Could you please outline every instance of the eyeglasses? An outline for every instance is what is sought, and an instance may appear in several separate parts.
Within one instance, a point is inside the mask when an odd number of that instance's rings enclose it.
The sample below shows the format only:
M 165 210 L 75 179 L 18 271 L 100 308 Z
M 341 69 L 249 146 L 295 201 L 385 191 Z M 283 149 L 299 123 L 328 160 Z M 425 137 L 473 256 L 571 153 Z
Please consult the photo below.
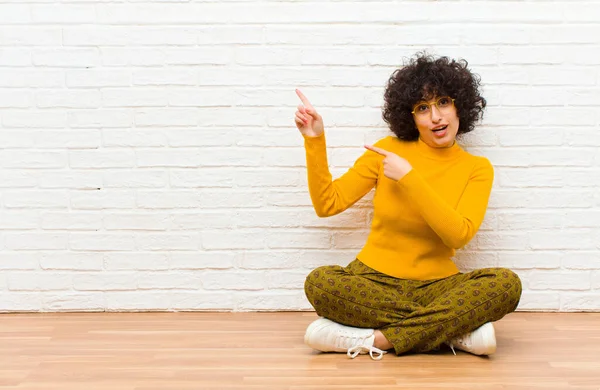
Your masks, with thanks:
M 433 103 L 424 102 L 420 102 L 413 106 L 412 114 L 419 116 L 427 116 L 431 114 L 431 106 L 435 105 L 441 113 L 445 113 L 449 111 L 454 105 L 455 99 L 451 98 L 447 96 L 444 96 L 439 98 Z

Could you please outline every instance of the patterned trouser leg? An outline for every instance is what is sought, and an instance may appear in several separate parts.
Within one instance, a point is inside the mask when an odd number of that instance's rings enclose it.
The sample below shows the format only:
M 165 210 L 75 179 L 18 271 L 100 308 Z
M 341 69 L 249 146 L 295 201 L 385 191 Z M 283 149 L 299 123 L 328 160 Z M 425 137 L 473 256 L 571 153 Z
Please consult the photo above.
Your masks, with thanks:
M 379 329 L 394 347 L 396 354 L 408 352 L 425 352 L 435 349 L 443 343 L 477 328 L 485 323 L 496 321 L 517 308 L 521 294 L 521 283 L 519 277 L 509 269 L 497 268 L 480 269 L 469 273 L 461 273 L 442 279 L 420 281 L 395 278 L 375 271 L 356 259 L 346 267 L 334 266 L 325 266 L 315 269 L 306 277 L 305 290 L 308 299 L 319 315 L 348 326 Z

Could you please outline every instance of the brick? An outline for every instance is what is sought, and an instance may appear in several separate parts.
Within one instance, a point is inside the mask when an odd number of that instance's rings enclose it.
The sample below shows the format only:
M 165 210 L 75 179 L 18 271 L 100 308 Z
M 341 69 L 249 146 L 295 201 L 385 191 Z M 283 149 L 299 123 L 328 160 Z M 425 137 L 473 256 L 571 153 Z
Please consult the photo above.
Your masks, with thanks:
M 135 155 L 133 151 L 127 150 L 120 150 L 100 150 L 70 151 L 69 156 L 69 167 L 76 169 L 105 168 L 132 168 L 135 164 Z
M 41 228 L 44 230 L 64 230 L 83 231 L 87 230 L 96 231 L 102 229 L 102 215 L 95 213 L 47 212 L 49 213 L 41 213 L 40 219 L 41 221 Z
M 263 194 L 257 190 L 253 191 L 235 191 L 223 189 L 204 189 L 195 191 L 181 190 L 176 190 L 168 192 L 139 190 L 137 198 L 137 204 L 139 208 L 158 209 L 220 209 L 243 208 L 254 208 L 262 205 Z
M 321 232 L 307 231 L 299 229 L 295 231 L 285 230 L 287 231 L 275 231 L 272 229 L 266 233 L 268 247 L 274 249 L 280 249 L 284 248 L 288 249 L 306 249 L 310 248 L 319 249 L 328 249 L 332 247 L 332 239 L 330 233 L 325 231 Z
M 9 91 L 0 91 L 0 108 L 26 108 L 31 106 L 33 100 L 32 96 L 34 95 L 31 92 L 23 90 L 13 90 Z
M 236 296 L 236 300 L 235 310 L 242 311 L 281 310 L 306 310 L 312 308 L 308 302 L 302 289 L 291 290 L 283 289 L 281 290 L 255 291 L 251 291 Z
M 34 65 L 37 66 L 57 67 L 66 68 L 84 68 L 98 66 L 100 63 L 100 54 L 97 48 L 66 48 L 56 49 L 57 48 L 51 50 L 47 49 L 37 49 L 34 51 L 32 56 Z
M 171 253 L 169 263 L 170 269 L 178 270 L 213 269 L 227 269 L 232 268 L 235 264 L 235 255 L 230 251 L 217 252 L 211 251 L 212 252 L 188 253 Z
M 14 272 L 7 276 L 8 287 L 10 291 L 44 291 L 71 290 L 73 283 L 71 274 L 62 274 L 55 272 L 46 272 L 42 273 L 36 272 L 22 272 Z
M 131 251 L 136 249 L 134 236 L 130 234 L 120 233 L 71 233 L 69 236 L 69 249 L 76 251 Z
M 267 240 L 264 233 L 259 231 L 245 231 L 240 229 L 233 231 L 208 231 L 202 233 L 202 248 L 209 250 L 255 249 L 260 249 L 265 248 Z
M 597 307 L 597 304 L 600 299 L 600 292 L 566 292 L 560 297 L 561 305 L 560 307 L 561 311 L 595 311 Z
M 172 295 L 168 292 L 159 290 L 155 292 L 141 291 L 113 291 L 104 293 L 105 301 L 105 309 L 108 311 L 164 311 L 172 307 Z
M 104 228 L 108 231 L 117 230 L 154 231 L 152 230 L 162 231 L 166 230 L 169 224 L 169 214 L 160 214 L 120 213 L 118 214 L 105 212 L 102 219 Z
M 106 270 L 113 271 L 126 271 L 149 270 L 156 271 L 169 269 L 169 256 L 165 253 L 158 253 L 138 252 L 136 253 L 107 253 L 104 257 L 104 266 Z
M 111 47 L 101 47 L 100 52 L 102 65 L 105 67 L 122 67 L 130 65 L 131 66 L 162 66 L 166 64 L 166 54 L 163 48 L 157 48 L 151 47 L 147 48 Z
M 36 229 L 39 223 L 39 219 L 36 212 L 27 212 L 21 211 L 17 212 L 13 211 L 0 211 L 0 229 L 21 230 Z
M 140 86 L 194 86 L 198 84 L 198 79 L 197 72 L 193 69 L 179 69 L 178 67 L 176 72 L 174 68 L 167 68 L 163 69 L 135 69 L 133 72 L 133 85 Z
M 34 192 L 26 191 L 8 191 L 3 194 L 4 200 L 4 206 L 8 208 L 54 209 L 67 209 L 68 205 L 68 194 L 62 190 L 52 190 L 40 191 L 38 190 Z
M 168 100 L 164 92 L 158 89 L 138 88 L 128 88 L 126 89 L 108 89 L 102 92 L 102 102 L 105 107 L 162 107 L 168 105 Z
M 40 267 L 45 270 L 79 271 L 99 271 L 103 269 L 104 255 L 101 253 L 72 253 L 42 253 L 40 259 L 39 258 Z
M 199 234 L 190 232 L 191 233 L 168 233 L 160 234 L 154 233 L 142 234 L 138 234 L 135 238 L 136 245 L 138 250 L 151 251 L 178 250 L 186 250 L 195 251 L 200 248 L 201 240 Z
M 88 24 L 96 22 L 96 15 L 95 8 L 93 4 L 72 5 L 62 4 L 43 5 L 32 5 L 31 9 L 32 19 L 34 23 L 45 24 Z
M 251 271 L 229 270 L 231 271 L 207 271 L 202 274 L 201 278 L 203 287 L 208 290 L 263 290 L 266 284 L 266 277 L 263 272 Z
M 0 4 L 0 24 L 23 24 L 31 22 L 31 14 L 30 5 L 26 4 Z
M 4 237 L 6 248 L 14 250 L 66 250 L 69 239 L 68 235 L 63 233 L 7 233 Z
M 72 170 L 66 172 L 62 171 L 52 172 L 48 172 L 41 176 L 39 184 L 40 188 L 58 189 L 62 188 L 88 190 L 95 190 L 102 187 L 102 177 L 101 173 L 97 172 L 90 173 L 81 171 L 76 171 Z
M 66 73 L 66 85 L 70 88 L 115 87 L 131 86 L 132 80 L 131 72 L 126 70 L 118 69 L 78 69 L 76 70 L 68 70 Z
M 346 265 L 356 257 L 356 250 L 338 250 L 334 249 L 326 251 L 315 249 L 300 250 L 283 248 L 285 249 L 275 250 L 271 249 L 267 251 L 260 250 L 254 251 L 245 251 L 238 255 L 240 267 L 250 269 L 294 269 L 301 268 L 305 270 L 307 276 L 310 269 L 325 265 Z
M 67 117 L 65 113 L 60 111 L 42 111 L 28 110 L 26 111 L 13 111 L 3 112 L 1 117 L 3 126 L 11 128 L 62 128 L 66 126 L 67 122 Z
M 60 70 L 47 69 L 37 68 L 39 69 L 23 68 L 5 68 L 1 74 L 0 72 L 0 86 L 13 88 L 30 87 L 59 88 L 65 85 L 64 71 Z
M 97 26 L 93 27 L 68 27 L 64 29 L 64 39 L 65 45 L 72 46 L 97 46 L 101 45 L 110 46 L 141 46 L 150 45 L 154 46 L 171 45 L 195 45 L 197 42 L 197 33 L 194 29 L 177 27 L 158 27 L 138 26 L 134 28 L 119 26 Z
M 82 110 L 72 111 L 68 113 L 68 122 L 71 128 L 109 128 L 128 127 L 132 125 L 134 116 L 132 112 L 128 110 L 110 109 L 101 109 L 99 110 Z
M 135 207 L 135 193 L 132 191 L 114 190 L 109 190 L 75 191 L 70 194 L 70 205 L 72 209 L 92 210 L 105 209 L 129 209 Z
M 525 251 L 502 251 L 498 253 L 498 265 L 512 269 L 558 269 L 561 265 L 561 254 L 550 250 L 545 252 L 541 251 L 529 252 Z
M 590 229 L 571 229 L 567 231 L 543 231 L 529 232 L 528 234 L 532 249 L 537 250 L 565 249 L 566 250 L 587 250 L 595 248 L 595 242 Z
M 105 188 L 157 188 L 166 187 L 168 180 L 167 172 L 158 170 L 140 170 L 118 171 L 112 172 L 109 170 L 103 169 L 104 185 Z
M 169 135 L 164 133 L 161 129 L 144 131 L 119 129 L 106 129 L 102 131 L 103 146 L 108 147 L 160 147 L 167 146 Z
M 3 292 L 0 296 L 0 312 L 25 312 L 32 311 L 36 312 L 42 310 L 41 295 L 37 292 Z
M 537 310 L 558 311 L 560 308 L 561 295 L 557 292 L 524 291 L 520 300 L 519 304 L 518 309 L 523 310 Z
M 139 274 L 138 288 L 152 290 L 157 289 L 166 290 L 164 289 L 183 290 L 199 290 L 202 286 L 202 279 L 199 273 L 192 271 L 179 271 L 175 272 L 165 272 L 155 273 L 145 272 Z
M 60 312 L 70 311 L 77 312 L 100 312 L 105 311 L 106 303 L 103 292 L 83 292 L 77 293 L 67 292 L 51 293 L 44 293 L 41 299 L 43 311 Z
M 32 57 L 30 49 L 14 48 L 4 48 L 0 47 L 0 66 L 4 66 L 13 67 L 19 66 L 26 67 L 31 66 L 32 62 L 31 57 Z
M 175 310 L 232 310 L 234 307 L 234 298 L 230 291 L 221 292 L 215 291 L 184 292 L 176 291 L 172 293 L 172 304 L 171 308 Z
M 35 253 L 12 252 L 4 251 L 0 253 L 0 270 L 6 271 L 7 270 L 35 270 L 39 269 L 39 254 Z

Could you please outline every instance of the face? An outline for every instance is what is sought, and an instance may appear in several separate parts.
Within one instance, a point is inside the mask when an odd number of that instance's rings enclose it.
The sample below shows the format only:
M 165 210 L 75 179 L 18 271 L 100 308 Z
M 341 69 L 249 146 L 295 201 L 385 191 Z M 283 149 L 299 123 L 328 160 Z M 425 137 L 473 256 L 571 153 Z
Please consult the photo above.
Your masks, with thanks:
M 446 97 L 435 96 L 427 101 L 418 102 L 413 109 L 413 117 L 422 141 L 429 146 L 435 148 L 445 148 L 453 145 L 459 128 L 459 120 L 455 106 L 452 98 Z

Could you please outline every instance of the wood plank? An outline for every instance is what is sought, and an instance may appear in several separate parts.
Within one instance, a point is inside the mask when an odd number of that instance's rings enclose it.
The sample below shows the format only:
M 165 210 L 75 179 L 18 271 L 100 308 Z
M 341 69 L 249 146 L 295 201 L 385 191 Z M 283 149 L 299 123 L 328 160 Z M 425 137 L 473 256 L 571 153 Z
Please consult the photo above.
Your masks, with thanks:
M 489 357 L 479 357 L 458 351 L 455 357 L 448 348 L 429 354 L 385 355 L 382 361 L 373 361 L 367 355 L 350 360 L 343 354 L 319 353 L 302 344 L 305 327 L 317 317 L 312 312 L 278 313 L 36 313 L 0 315 L 0 390 L 75 390 L 117 390 L 260 389 L 264 390 L 361 389 L 499 389 L 600 390 L 600 313 L 513 313 L 495 324 L 498 343 L 498 353 Z

